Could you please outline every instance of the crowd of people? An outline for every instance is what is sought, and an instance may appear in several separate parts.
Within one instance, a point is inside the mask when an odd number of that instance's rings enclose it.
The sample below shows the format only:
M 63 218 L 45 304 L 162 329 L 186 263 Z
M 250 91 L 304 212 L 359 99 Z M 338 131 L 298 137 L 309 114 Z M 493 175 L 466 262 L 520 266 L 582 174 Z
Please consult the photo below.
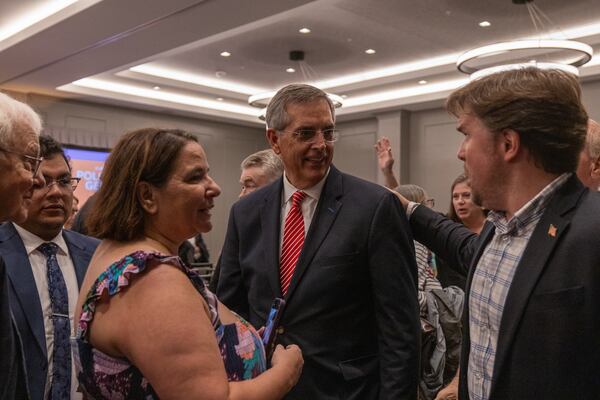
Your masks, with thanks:
M 241 164 L 241 198 L 231 207 L 225 241 L 209 286 L 192 265 L 209 260 L 202 236 L 212 229 L 211 212 L 222 190 L 209 174 L 209 157 L 195 136 L 177 129 L 144 128 L 123 134 L 105 163 L 100 190 L 74 216 L 76 179 L 60 143 L 43 134 L 40 117 L 27 105 L 0 93 L 0 399 L 190 399 L 413 399 L 442 400 L 593 399 L 600 390 L 600 382 L 591 371 L 600 361 L 597 333 L 600 329 L 600 244 L 600 126 L 587 116 L 577 78 L 563 71 L 531 67 L 499 72 L 472 81 L 449 96 L 446 106 L 464 137 L 457 154 L 466 171 L 448 185 L 452 200 L 447 214 L 438 212 L 424 187 L 399 183 L 393 172 L 393 144 L 383 136 L 374 146 L 387 188 L 342 172 L 332 164 L 338 135 L 334 106 L 325 92 L 307 84 L 289 84 L 277 92 L 266 109 L 266 138 L 270 148 L 248 156 Z M 272 329 L 264 329 L 275 299 L 280 299 L 274 351 L 264 345 Z

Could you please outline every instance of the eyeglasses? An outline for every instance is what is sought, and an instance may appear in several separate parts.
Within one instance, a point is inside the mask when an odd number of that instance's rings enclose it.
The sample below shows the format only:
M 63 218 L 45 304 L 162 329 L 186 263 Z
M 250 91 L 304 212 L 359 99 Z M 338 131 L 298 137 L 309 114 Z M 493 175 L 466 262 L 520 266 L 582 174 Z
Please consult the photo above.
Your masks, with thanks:
M 293 131 L 279 130 L 279 132 L 283 132 L 292 134 L 294 138 L 301 142 L 310 143 L 315 142 L 317 137 L 318 132 L 321 132 L 323 136 L 325 142 L 332 143 L 338 140 L 340 132 L 338 129 L 330 128 L 322 130 L 315 129 L 311 128 L 306 128 Z
M 433 208 L 435 205 L 435 199 L 431 198 L 429 198 L 424 201 L 424 203 L 425 205 L 431 208 Z
M 38 189 L 44 189 L 47 193 L 53 185 L 57 185 L 60 190 L 65 190 L 74 191 L 78 185 L 81 179 L 80 177 L 74 177 L 70 178 L 66 177 L 57 179 L 52 179 L 45 176 L 45 185 L 40 185 L 35 188 Z
M 33 176 L 36 176 L 39 169 L 40 165 L 43 160 L 43 157 L 36 157 L 18 152 L 14 151 L 1 147 L 0 146 L 0 151 L 11 154 L 14 154 L 20 157 L 22 161 L 25 168 L 26 169 L 31 172 Z

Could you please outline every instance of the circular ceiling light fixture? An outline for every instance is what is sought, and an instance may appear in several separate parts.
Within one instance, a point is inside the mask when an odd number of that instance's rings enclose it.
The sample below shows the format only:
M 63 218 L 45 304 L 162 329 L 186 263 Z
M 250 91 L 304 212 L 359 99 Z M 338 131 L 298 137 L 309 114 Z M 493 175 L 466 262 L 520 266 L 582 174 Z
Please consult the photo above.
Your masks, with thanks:
M 371 55 L 376 53 L 376 50 L 375 50 L 371 48 L 370 48 L 366 50 L 365 49 L 365 53 Z
M 579 72 L 577 67 L 571 65 L 559 63 L 551 63 L 537 62 L 533 61 L 528 63 L 520 63 L 500 65 L 479 70 L 480 71 L 475 72 L 470 75 L 470 81 L 475 80 L 488 75 L 499 72 L 518 69 L 529 67 L 536 67 L 540 69 L 555 69 L 564 71 L 578 76 Z
M 299 28 L 299 33 L 306 34 L 311 33 L 311 30 L 309 29 L 310 28 L 304 27 L 300 29 Z
M 479 24 L 480 27 L 487 27 L 491 26 L 491 23 L 488 21 L 481 21 Z
M 223 57 L 227 57 L 231 56 L 231 53 L 227 51 L 224 51 L 219 54 Z
M 516 40 L 491 44 L 467 51 L 459 57 L 456 64 L 459 71 L 468 74 L 475 74 L 481 76 L 502 70 L 535 66 L 539 68 L 556 68 L 578 74 L 577 68 L 589 62 L 593 56 L 593 49 L 588 44 L 564 38 L 553 38 L 554 32 L 561 32 L 556 26 L 543 27 L 544 22 L 552 23 L 549 17 L 531 0 L 512 0 L 512 4 L 525 5 L 533 25 L 538 33 L 539 39 Z M 541 35 L 542 29 L 552 34 Z M 480 27 L 485 21 L 481 21 Z
M 559 64 L 570 65 L 574 67 L 578 67 L 583 65 L 590 61 L 593 55 L 593 51 L 592 47 L 584 43 L 570 40 L 554 40 L 541 39 L 537 40 L 521 40 L 509 42 L 502 42 L 484 46 L 466 52 L 458 58 L 457 63 L 458 70 L 466 74 L 471 74 L 486 68 L 480 68 L 470 65 L 477 61 L 482 62 L 487 58 L 520 50 L 543 50 L 549 52 L 559 50 L 566 51 L 575 54 L 575 58 L 566 64 L 557 61 L 555 64 Z
M 296 70 L 293 68 L 289 67 L 284 70 L 288 73 L 294 73 Z

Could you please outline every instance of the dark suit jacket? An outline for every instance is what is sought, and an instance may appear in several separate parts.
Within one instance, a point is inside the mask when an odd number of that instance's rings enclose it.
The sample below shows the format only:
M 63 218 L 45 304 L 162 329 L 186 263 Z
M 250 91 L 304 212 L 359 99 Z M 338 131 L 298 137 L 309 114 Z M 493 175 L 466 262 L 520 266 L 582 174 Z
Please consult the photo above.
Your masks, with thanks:
M 280 323 L 278 342 L 282 344 L 298 344 L 302 350 L 305 362 L 301 379 L 286 399 L 415 399 L 418 379 L 419 329 L 419 313 L 416 291 L 416 269 L 412 239 L 405 215 L 395 196 L 384 188 L 340 172 L 332 166 L 324 186 L 286 297 L 287 304 Z M 281 296 L 279 269 L 280 216 L 283 181 L 279 180 L 243 198 L 232 207 L 227 234 L 220 261 L 221 274 L 218 291 L 221 301 L 259 327 L 264 324 L 273 299 Z
M 573 175 L 554 195 L 531 237 L 514 276 L 504 307 L 500 328 L 490 396 L 490 400 L 563 399 L 585 399 L 598 398 L 600 391 L 600 380 L 594 372 L 600 363 L 600 195 L 585 188 Z M 410 222 L 415 238 L 456 266 L 470 265 L 466 294 L 469 295 L 473 272 L 486 246 L 493 236 L 495 228 L 492 223 L 486 223 L 479 237 L 464 227 L 423 207 L 418 207 L 411 216 Z M 467 379 L 470 344 L 468 297 L 465 302 L 463 347 L 461 357 L 460 399 L 468 399 Z
M 8 282 L 4 261 L 0 257 L 0 400 L 14 400 L 29 399 L 25 369 L 25 365 L 21 342 L 10 309 L 9 301 Z
M 43 400 L 48 365 L 45 335 L 41 305 L 34 277 L 24 245 L 14 226 L 10 223 L 6 223 L 0 226 L 0 254 L 6 263 L 9 280 L 10 304 L 23 344 L 29 388 L 33 400 Z M 99 242 L 97 239 L 81 235 L 67 230 L 63 230 L 63 236 L 68 247 L 71 258 L 75 267 L 78 285 L 82 282 L 90 260 Z

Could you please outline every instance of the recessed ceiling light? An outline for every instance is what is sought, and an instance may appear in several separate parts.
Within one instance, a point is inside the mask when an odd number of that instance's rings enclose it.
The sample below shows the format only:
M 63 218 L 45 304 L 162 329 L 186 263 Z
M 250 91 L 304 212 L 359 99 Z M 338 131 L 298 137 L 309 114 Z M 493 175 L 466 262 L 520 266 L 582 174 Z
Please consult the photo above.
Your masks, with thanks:
M 371 55 L 371 54 L 375 54 L 376 52 L 376 50 L 370 48 L 366 50 L 365 49 L 365 53 Z
M 225 100 L 221 97 L 216 98 L 217 101 L 221 101 Z
M 418 81 L 419 84 L 422 85 L 427 84 L 427 80 L 422 80 Z
M 487 27 L 491 26 L 491 23 L 488 21 L 481 21 L 479 24 L 480 27 Z
M 153 90 L 161 90 L 161 87 L 159 86 L 155 86 L 154 85 Z
M 348 96 L 345 94 L 343 94 L 339 97 L 343 97 L 341 98 L 346 99 Z
M 290 73 L 294 73 L 295 71 L 295 69 L 290 67 L 286 69 L 286 72 Z
M 219 54 L 223 57 L 227 57 L 231 56 L 231 53 L 227 51 L 224 51 Z
M 312 31 L 308 28 L 304 27 L 300 29 L 299 32 L 303 34 L 307 34 L 311 32 Z

